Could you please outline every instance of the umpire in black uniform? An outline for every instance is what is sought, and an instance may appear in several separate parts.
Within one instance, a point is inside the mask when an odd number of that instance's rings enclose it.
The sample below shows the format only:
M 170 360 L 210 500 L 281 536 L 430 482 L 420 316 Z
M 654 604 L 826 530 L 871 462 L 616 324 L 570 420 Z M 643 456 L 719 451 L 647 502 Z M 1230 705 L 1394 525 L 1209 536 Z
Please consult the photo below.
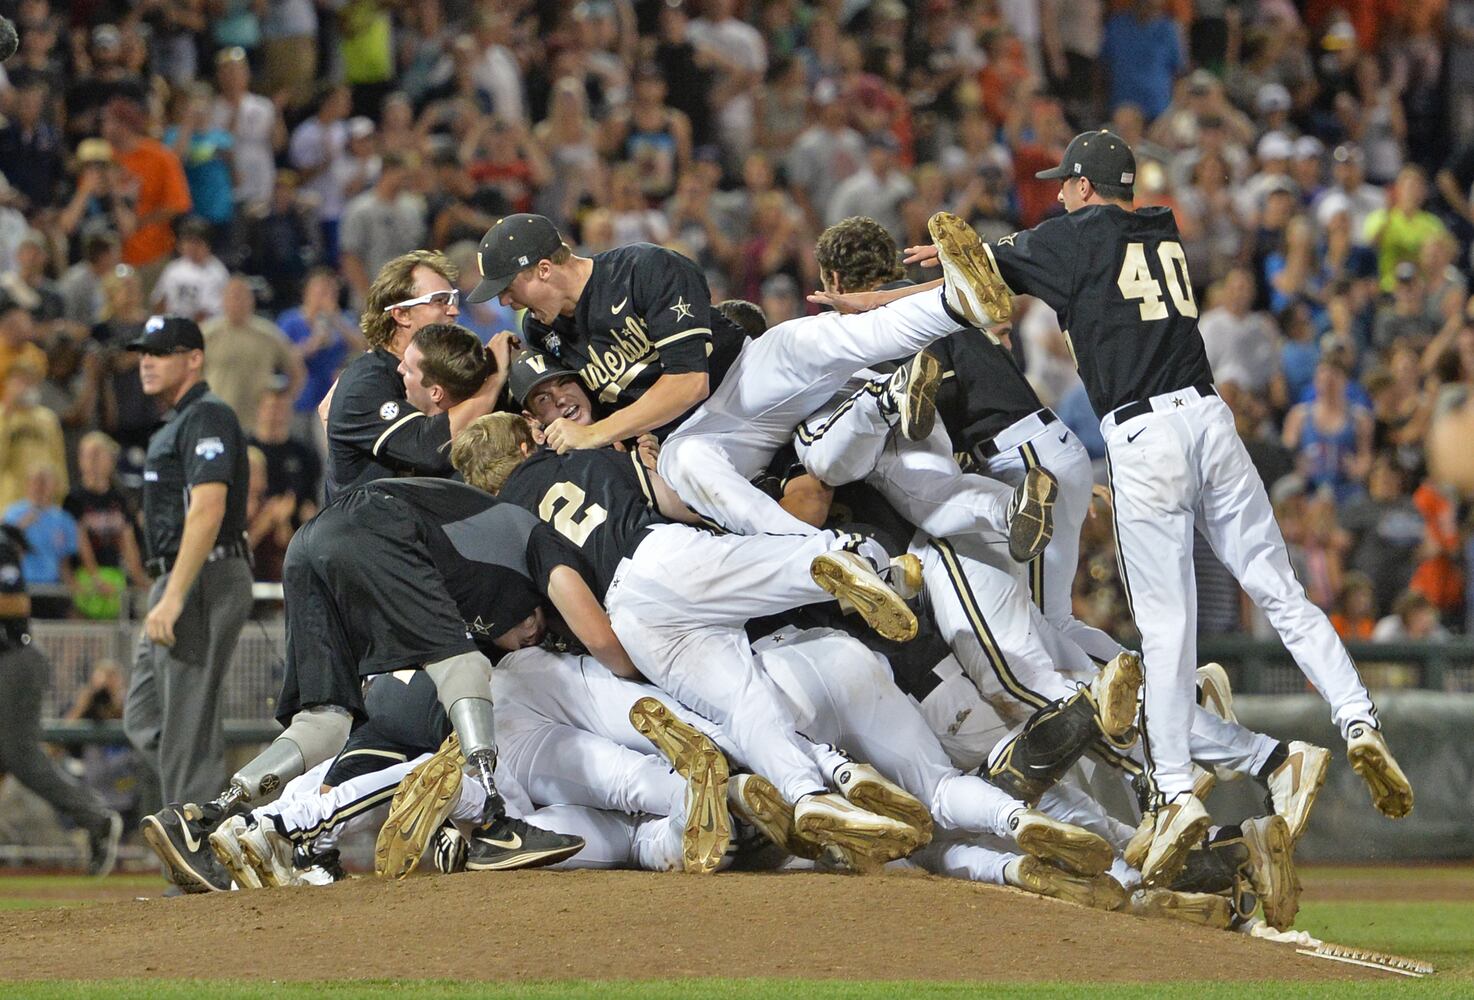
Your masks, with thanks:
M 164 802 L 208 799 L 226 780 L 224 736 L 219 711 L 220 690 L 241 630 L 252 608 L 251 575 L 244 532 L 249 478 L 246 441 L 234 411 L 203 382 L 204 341 L 195 321 L 177 316 L 155 316 L 146 323 L 143 335 L 128 346 L 141 354 L 139 370 L 144 393 L 169 405 L 164 424 L 150 439 L 144 474 L 143 507 L 149 574 L 155 577 L 124 710 L 124 728 L 131 742 L 158 769 Z

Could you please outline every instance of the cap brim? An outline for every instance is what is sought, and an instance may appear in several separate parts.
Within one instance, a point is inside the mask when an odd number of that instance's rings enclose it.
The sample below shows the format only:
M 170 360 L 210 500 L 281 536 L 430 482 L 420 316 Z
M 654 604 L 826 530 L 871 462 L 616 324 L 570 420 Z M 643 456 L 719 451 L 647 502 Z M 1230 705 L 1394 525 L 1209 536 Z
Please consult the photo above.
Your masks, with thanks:
M 1038 172 L 1034 175 L 1038 179 L 1062 179 L 1075 176 L 1071 170 L 1067 169 L 1064 164 L 1044 171 Z
M 483 278 L 466 298 L 466 302 L 474 304 L 485 302 L 498 297 L 503 293 L 515 278 L 515 274 L 497 278 Z

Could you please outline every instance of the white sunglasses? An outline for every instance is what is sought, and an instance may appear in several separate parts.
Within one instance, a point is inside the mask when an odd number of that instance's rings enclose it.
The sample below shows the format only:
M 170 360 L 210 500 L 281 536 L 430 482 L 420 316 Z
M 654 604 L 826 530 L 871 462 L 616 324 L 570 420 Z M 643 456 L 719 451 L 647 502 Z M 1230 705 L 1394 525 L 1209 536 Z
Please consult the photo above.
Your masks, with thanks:
M 387 313 L 395 309 L 404 308 L 409 308 L 420 305 L 440 303 L 446 308 L 457 307 L 460 293 L 458 289 L 436 291 L 411 299 L 402 301 L 385 307 L 383 312 Z

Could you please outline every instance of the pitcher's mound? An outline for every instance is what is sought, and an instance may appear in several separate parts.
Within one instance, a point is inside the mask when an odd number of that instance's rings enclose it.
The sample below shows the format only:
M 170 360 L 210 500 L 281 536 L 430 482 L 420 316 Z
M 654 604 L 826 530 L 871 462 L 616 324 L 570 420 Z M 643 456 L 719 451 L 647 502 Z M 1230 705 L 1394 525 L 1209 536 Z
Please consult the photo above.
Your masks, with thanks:
M 0 979 L 139 977 L 308 980 L 419 978 L 453 979 L 627 979 L 701 977 L 770 977 L 863 980 L 1126 981 L 1203 980 L 1326 980 L 1377 976 L 1362 969 L 1298 956 L 1293 948 L 1178 923 L 1089 910 L 1005 889 L 906 873 L 864 878 L 802 873 L 729 873 L 706 877 L 634 872 L 581 871 L 425 876 L 394 883 L 365 878 L 335 885 L 105 904 L 79 909 L 0 914 Z

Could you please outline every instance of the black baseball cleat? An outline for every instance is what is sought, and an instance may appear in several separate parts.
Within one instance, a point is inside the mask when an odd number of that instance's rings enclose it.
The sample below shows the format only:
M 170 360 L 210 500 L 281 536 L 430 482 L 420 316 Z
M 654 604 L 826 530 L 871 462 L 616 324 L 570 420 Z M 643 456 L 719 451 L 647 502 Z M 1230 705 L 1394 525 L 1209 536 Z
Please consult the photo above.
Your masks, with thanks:
M 88 846 L 89 850 L 87 868 L 88 875 L 101 878 L 111 873 L 116 863 L 117 852 L 123 829 L 123 819 L 116 811 L 109 811 L 105 819 L 96 827 L 88 831 Z
M 144 817 L 141 826 L 146 841 L 163 863 L 167 877 L 187 893 L 199 893 L 231 891 L 232 878 L 215 857 L 207 838 L 215 823 L 207 823 L 202 807 L 194 803 L 184 804 L 172 803 L 157 813 Z
M 1053 526 L 1053 507 L 1059 492 L 1057 480 L 1049 471 L 1041 467 L 1028 469 L 1024 479 L 1016 489 L 1008 511 L 1008 548 L 1013 560 L 1021 563 L 1028 562 L 1042 553 L 1052 538 Z
M 466 850 L 465 869 L 472 871 L 495 871 L 548 866 L 573 857 L 586 845 L 582 838 L 546 831 L 513 817 L 502 815 L 471 832 Z

